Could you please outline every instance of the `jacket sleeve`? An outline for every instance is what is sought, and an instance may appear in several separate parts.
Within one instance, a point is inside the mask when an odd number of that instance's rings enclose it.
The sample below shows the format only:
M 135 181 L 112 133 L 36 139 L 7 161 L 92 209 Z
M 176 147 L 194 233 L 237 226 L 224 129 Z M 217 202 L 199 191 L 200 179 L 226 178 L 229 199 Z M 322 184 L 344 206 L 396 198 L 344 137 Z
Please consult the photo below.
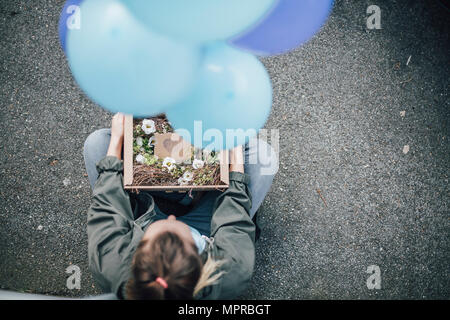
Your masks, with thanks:
M 220 279 L 218 284 L 214 291 L 218 292 L 217 299 L 232 299 L 241 293 L 247 286 L 253 273 L 255 256 L 255 226 L 249 215 L 249 212 L 252 204 L 250 192 L 248 188 L 249 179 L 248 175 L 236 172 L 230 172 L 230 184 L 228 189 L 219 196 L 215 203 L 211 225 L 211 235 L 214 239 L 214 243 L 217 250 L 217 259 L 224 259 L 225 263 L 221 269 L 225 272 Z
M 123 188 L 123 163 L 116 157 L 108 156 L 97 163 L 98 179 L 94 187 L 92 203 L 88 211 L 87 226 L 89 267 L 93 274 L 96 281 L 105 292 L 112 292 L 116 293 L 120 285 L 119 280 L 125 276 L 117 273 L 123 273 L 123 269 L 118 267 L 129 261 L 129 246 L 133 239 L 133 234 L 132 230 L 133 222 L 133 215 L 131 206 L 128 195 Z

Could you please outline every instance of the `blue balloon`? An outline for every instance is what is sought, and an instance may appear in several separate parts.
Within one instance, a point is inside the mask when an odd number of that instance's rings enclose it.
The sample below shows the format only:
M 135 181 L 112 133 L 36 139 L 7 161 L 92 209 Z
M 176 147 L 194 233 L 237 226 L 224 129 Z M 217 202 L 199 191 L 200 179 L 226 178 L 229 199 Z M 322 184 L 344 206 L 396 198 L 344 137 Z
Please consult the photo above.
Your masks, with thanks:
M 201 42 L 227 39 L 241 32 L 250 27 L 266 14 L 278 0 L 174 0 L 121 0 L 142 22 L 157 31 L 168 35 L 196 42 Z
M 103 107 L 113 112 L 120 112 L 140 116 L 151 116 L 164 111 L 166 107 L 177 102 L 186 96 L 195 82 L 201 62 L 201 49 L 178 42 L 151 31 L 135 20 L 126 8 L 118 0 L 96 0 L 82 2 L 81 9 L 83 15 L 82 26 L 79 32 L 72 32 L 68 34 L 67 49 L 69 64 L 73 74 L 78 83 L 88 96 Z
M 317 32 L 327 19 L 332 8 L 333 4 L 333 0 L 279 0 L 277 5 L 266 18 L 249 30 L 231 40 L 231 43 L 240 48 L 245 49 L 258 55 L 264 56 L 275 55 L 287 52 L 296 48 L 310 39 Z
M 66 41 L 67 33 L 70 31 L 79 29 L 81 25 L 81 14 L 80 7 L 82 0 L 68 0 L 65 4 L 61 12 L 59 22 L 58 29 L 61 46 L 64 51 L 66 51 Z
M 212 43 L 205 50 L 205 56 L 198 81 L 190 96 L 175 106 L 171 107 L 166 113 L 167 117 L 175 131 L 196 147 L 212 150 L 219 150 L 228 149 L 244 144 L 262 128 L 269 116 L 272 104 L 272 88 L 269 76 L 264 66 L 255 56 L 233 48 L 223 43 Z

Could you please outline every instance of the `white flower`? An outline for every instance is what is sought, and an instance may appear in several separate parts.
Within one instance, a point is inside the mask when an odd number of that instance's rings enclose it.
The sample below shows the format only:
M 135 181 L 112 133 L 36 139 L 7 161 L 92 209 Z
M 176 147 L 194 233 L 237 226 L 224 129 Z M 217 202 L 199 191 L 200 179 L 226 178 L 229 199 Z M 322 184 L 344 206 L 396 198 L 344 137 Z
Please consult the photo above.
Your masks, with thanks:
M 193 179 L 193 175 L 192 172 L 188 171 L 187 171 L 183 174 L 182 178 L 186 181 L 191 181 Z
M 148 146 L 150 147 L 154 147 L 156 141 L 155 136 L 151 136 L 149 139 Z
M 192 166 L 195 169 L 199 169 L 203 167 L 204 166 L 204 162 L 203 160 L 195 159 L 194 160 Z
M 169 172 L 175 168 L 175 160 L 173 158 L 167 157 L 165 158 L 164 158 L 162 166 L 168 169 Z
M 147 135 L 150 134 L 154 133 L 156 130 L 154 121 L 150 119 L 144 119 L 142 125 L 142 129 Z
M 142 154 L 138 154 L 136 157 L 135 161 L 136 159 L 136 163 L 137 162 L 141 164 L 144 164 L 145 160 L 145 158 Z
M 136 140 L 136 144 L 141 147 L 142 147 L 143 143 L 143 138 L 141 137 L 137 137 Z
M 187 182 L 183 177 L 180 177 L 178 180 L 178 184 L 181 185 L 186 185 L 188 184 L 188 180 Z

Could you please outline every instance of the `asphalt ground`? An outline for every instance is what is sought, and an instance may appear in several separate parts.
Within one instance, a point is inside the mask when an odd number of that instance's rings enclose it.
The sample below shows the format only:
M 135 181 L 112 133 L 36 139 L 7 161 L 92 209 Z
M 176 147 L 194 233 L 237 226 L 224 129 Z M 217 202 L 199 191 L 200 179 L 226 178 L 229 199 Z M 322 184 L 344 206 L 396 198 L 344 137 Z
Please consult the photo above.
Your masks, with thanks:
M 272 78 L 274 90 L 273 110 L 265 128 L 279 131 L 280 168 L 271 190 L 261 208 L 260 217 L 263 233 L 256 247 L 256 267 L 251 284 L 241 298 L 258 299 L 450 299 L 449 142 L 449 12 L 435 0 L 422 1 L 338 0 L 328 22 L 312 40 L 295 51 L 284 55 L 262 59 Z M 84 167 L 82 151 L 84 140 L 94 130 L 109 126 L 111 115 L 91 102 L 78 88 L 72 77 L 58 40 L 57 23 L 64 1 L 44 0 L 22 1 L 0 0 L 0 253 L 0 289 L 64 296 L 84 296 L 100 293 L 88 271 L 87 257 L 86 213 L 90 203 L 90 190 Z M 71 265 L 78 265 L 82 272 L 81 289 L 67 289 L 65 269 Z M 369 30 L 366 25 L 367 7 L 374 4 L 381 8 L 381 29 Z M 381 289 L 369 289 L 367 267 L 377 265 L 381 273 Z

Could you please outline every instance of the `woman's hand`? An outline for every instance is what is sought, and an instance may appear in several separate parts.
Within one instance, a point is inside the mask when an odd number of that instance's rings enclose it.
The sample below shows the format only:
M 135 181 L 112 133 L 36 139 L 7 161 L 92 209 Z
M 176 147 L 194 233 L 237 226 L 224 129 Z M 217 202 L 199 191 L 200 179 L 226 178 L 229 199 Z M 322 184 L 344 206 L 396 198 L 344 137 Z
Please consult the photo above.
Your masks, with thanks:
M 111 138 L 107 154 L 107 156 L 116 156 L 120 161 L 121 159 L 123 142 L 124 132 L 124 123 L 125 117 L 122 113 L 118 113 L 113 116 L 112 120 L 111 129 Z
M 242 146 L 238 146 L 233 149 L 231 149 L 229 153 L 230 157 L 230 171 L 232 171 L 244 173 L 244 159 L 243 150 Z

